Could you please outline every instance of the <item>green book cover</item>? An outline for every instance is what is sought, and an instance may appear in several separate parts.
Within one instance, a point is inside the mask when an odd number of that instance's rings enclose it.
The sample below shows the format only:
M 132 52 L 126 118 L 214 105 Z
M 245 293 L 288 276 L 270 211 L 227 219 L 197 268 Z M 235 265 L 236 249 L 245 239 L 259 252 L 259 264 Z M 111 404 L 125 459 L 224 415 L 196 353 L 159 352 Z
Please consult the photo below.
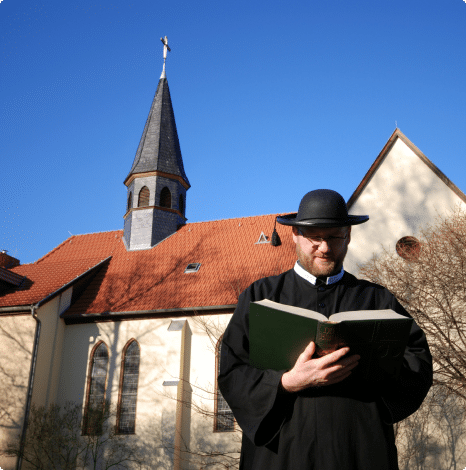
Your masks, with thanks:
M 400 371 L 413 320 L 390 310 L 367 310 L 335 313 L 328 318 L 317 312 L 274 302 L 268 299 L 250 303 L 249 327 L 250 337 L 250 364 L 259 369 L 290 370 L 299 356 L 312 340 L 316 343 L 315 357 L 323 356 L 344 346 L 350 346 L 349 355 L 358 354 L 362 357 L 352 375 L 373 381 L 379 381 L 387 379 L 396 379 Z

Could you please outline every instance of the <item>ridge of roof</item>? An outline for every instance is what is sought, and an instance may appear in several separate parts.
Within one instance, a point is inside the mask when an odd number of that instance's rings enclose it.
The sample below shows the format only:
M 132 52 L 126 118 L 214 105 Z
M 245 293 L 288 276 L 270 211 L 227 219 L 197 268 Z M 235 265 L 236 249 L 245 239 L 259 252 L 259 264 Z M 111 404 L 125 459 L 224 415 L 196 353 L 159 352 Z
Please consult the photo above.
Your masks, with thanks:
M 102 231 L 86 233 L 77 234 L 73 234 L 71 238 L 70 236 L 67 240 L 68 240 L 73 237 L 78 237 L 91 235 L 108 234 L 116 233 L 118 232 L 123 233 L 123 229 L 116 229 L 114 230 Z
M 235 217 L 218 219 L 201 221 L 190 222 L 185 225 L 186 226 L 196 224 L 198 224 L 216 222 L 235 220 L 240 220 L 256 218 L 263 217 L 269 217 L 273 216 L 276 217 L 291 213 L 292 212 L 286 212 L 282 213 L 274 213 L 258 215 L 246 216 Z
M 386 155 L 387 155 L 398 139 L 402 140 L 405 145 L 412 150 L 414 154 L 436 174 L 461 200 L 466 203 L 466 195 L 440 170 L 420 149 L 403 134 L 399 128 L 396 128 L 381 151 L 347 202 L 348 210 L 354 204 L 360 195 L 382 163 Z

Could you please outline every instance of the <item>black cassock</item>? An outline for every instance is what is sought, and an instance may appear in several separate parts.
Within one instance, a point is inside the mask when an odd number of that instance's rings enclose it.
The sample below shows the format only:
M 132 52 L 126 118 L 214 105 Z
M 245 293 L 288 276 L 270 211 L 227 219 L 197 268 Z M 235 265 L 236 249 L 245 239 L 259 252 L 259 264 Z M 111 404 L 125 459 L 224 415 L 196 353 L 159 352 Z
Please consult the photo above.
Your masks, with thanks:
M 311 309 L 327 316 L 342 311 L 376 309 L 391 309 L 406 316 L 410 316 L 387 289 L 375 284 L 360 280 L 347 272 L 337 283 L 317 287 L 300 276 L 293 269 L 278 276 L 262 279 L 254 283 L 241 294 L 236 310 L 224 334 L 221 353 L 220 373 L 218 380 L 220 391 L 230 406 L 237 421 L 243 431 L 240 470 L 398 470 L 397 456 L 392 424 L 404 419 L 419 408 L 432 383 L 432 360 L 423 331 L 414 322 L 404 359 L 399 381 L 375 386 L 370 383 L 357 382 L 350 377 L 335 385 L 306 389 L 298 393 L 286 393 L 279 385 L 284 371 L 260 370 L 249 365 L 249 302 L 268 299 L 285 304 Z

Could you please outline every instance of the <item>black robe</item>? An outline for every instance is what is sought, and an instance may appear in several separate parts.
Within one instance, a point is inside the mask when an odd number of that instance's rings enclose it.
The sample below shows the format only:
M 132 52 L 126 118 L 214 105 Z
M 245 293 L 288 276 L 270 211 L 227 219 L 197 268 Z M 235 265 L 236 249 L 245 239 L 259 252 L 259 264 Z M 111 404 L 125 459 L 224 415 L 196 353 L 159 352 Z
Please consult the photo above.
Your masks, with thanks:
M 243 432 L 240 470 L 398 470 L 397 455 L 392 424 L 404 419 L 418 409 L 432 384 L 432 360 L 423 331 L 413 322 L 408 346 L 405 352 L 402 371 L 398 381 L 377 386 L 352 380 L 351 376 L 337 384 L 318 388 L 309 388 L 297 393 L 288 393 L 281 388 L 280 381 L 284 371 L 260 370 L 249 365 L 249 302 L 268 299 L 285 304 L 311 309 L 327 316 L 341 311 L 391 308 L 398 313 L 409 316 L 391 293 L 381 286 L 358 279 L 347 272 L 336 284 L 315 286 L 300 276 L 292 269 L 280 275 L 259 280 L 254 283 L 240 295 L 237 307 L 223 337 L 218 385 Z

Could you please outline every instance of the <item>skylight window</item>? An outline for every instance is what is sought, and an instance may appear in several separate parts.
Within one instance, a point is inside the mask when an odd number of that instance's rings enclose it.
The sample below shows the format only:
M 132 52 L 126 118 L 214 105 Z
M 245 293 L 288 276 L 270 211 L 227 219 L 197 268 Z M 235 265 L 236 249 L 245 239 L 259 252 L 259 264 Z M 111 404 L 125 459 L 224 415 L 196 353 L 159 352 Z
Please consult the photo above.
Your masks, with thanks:
M 192 263 L 188 264 L 184 271 L 184 273 L 194 273 L 198 271 L 201 265 L 201 263 Z

